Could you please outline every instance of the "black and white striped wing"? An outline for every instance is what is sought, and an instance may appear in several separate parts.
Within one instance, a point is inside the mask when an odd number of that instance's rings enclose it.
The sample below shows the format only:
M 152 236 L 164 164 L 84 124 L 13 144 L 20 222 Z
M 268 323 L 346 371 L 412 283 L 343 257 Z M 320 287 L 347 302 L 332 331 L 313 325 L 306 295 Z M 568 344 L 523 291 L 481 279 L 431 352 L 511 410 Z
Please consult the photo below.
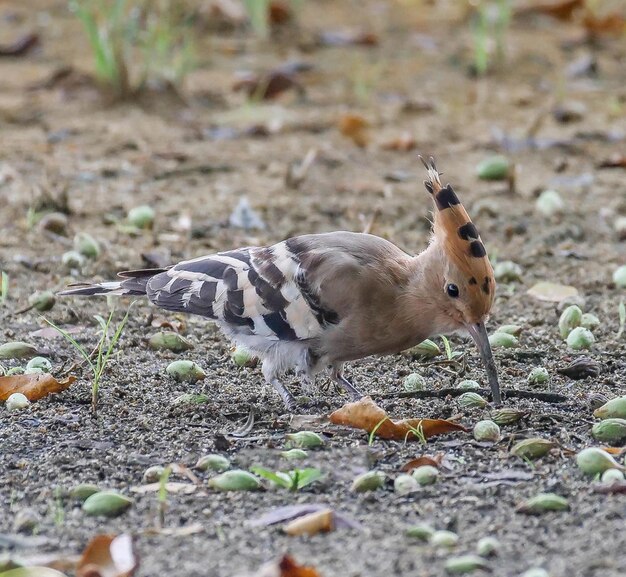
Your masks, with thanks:
M 215 320 L 237 334 L 258 336 L 273 340 L 294 341 L 314 338 L 322 332 L 324 324 L 311 306 L 310 300 L 302 291 L 302 273 L 299 262 L 287 248 L 284 242 L 270 247 L 255 247 L 223 252 L 182 262 L 151 278 L 147 284 L 147 295 L 154 304 L 165 309 L 201 315 Z

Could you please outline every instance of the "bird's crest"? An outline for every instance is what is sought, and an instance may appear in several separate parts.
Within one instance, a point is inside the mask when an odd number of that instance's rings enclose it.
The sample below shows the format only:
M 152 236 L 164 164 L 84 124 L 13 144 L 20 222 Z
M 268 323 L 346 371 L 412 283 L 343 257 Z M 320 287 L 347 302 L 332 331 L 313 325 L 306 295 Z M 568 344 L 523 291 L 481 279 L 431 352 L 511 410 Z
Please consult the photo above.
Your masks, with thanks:
M 493 270 L 478 231 L 449 183 L 443 186 L 433 158 L 427 162 L 420 156 L 428 174 L 428 179 L 424 181 L 424 185 L 432 197 L 435 204 L 433 233 L 436 240 L 440 241 L 447 255 L 455 266 L 465 275 L 468 288 L 473 295 L 472 301 L 473 307 L 488 312 L 493 301 L 495 290 L 495 284 Z

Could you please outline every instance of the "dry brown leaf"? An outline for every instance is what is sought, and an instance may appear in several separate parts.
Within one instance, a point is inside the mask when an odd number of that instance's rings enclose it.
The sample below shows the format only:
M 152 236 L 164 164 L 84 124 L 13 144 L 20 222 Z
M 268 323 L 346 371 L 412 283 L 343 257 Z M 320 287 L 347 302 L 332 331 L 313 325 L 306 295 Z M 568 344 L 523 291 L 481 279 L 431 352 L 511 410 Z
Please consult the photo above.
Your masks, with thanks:
M 180 527 L 150 528 L 146 529 L 142 534 L 149 535 L 162 535 L 176 537 L 184 537 L 204 532 L 205 530 L 204 526 L 200 523 L 192 523 L 192 524 Z
M 603 35 L 620 36 L 626 31 L 626 20 L 623 15 L 617 12 L 614 12 L 602 17 L 597 17 L 588 10 L 583 19 L 583 24 L 587 33 L 591 36 L 599 36 Z
M 584 0 L 549 0 L 535 3 L 528 6 L 523 6 L 516 11 L 516 15 L 522 15 L 535 13 L 542 14 L 561 20 L 571 20 L 577 10 L 583 7 Z
M 334 530 L 334 513 L 332 509 L 324 509 L 297 518 L 289 522 L 283 527 L 283 531 L 290 536 L 309 535 L 314 535 L 323 532 L 329 532 Z
M 370 433 L 375 430 L 375 435 L 383 439 L 400 440 L 419 438 L 411 430 L 421 430 L 422 434 L 427 438 L 437 435 L 455 431 L 468 431 L 465 427 L 457 423 L 443 419 L 424 419 L 416 418 L 393 421 L 383 409 L 377 406 L 369 396 L 352 403 L 348 403 L 330 415 L 330 423 L 362 429 Z
M 278 69 L 261 74 L 248 73 L 241 76 L 233 85 L 234 92 L 243 91 L 247 94 L 249 98 L 256 100 L 272 100 L 288 90 L 293 89 L 300 95 L 304 95 L 304 88 L 296 79 L 293 74 Z
M 360 147 L 365 147 L 369 141 L 369 136 L 367 130 L 369 124 L 366 119 L 359 115 L 353 114 L 345 114 L 338 120 L 338 128 L 343 135 L 353 140 L 356 145 Z
M 575 287 L 546 281 L 542 281 L 537 283 L 527 290 L 527 294 L 541 301 L 554 302 L 560 302 L 568 298 L 578 296 L 578 291 Z
M 126 534 L 114 535 L 105 534 L 94 537 L 87 545 L 77 566 L 76 577 L 131 577 L 138 567 L 138 560 L 135 554 L 131 535 Z
M 60 381 L 56 379 L 49 373 L 43 374 L 32 374 L 12 375 L 0 377 L 0 401 L 5 401 L 12 393 L 22 393 L 31 401 L 36 401 L 48 395 L 60 392 L 68 388 L 77 378 L 71 375 Z
M 282 559 L 279 561 L 278 566 L 280 570 L 279 577 L 321 577 L 317 570 L 312 567 L 298 565 L 292 557 L 288 555 L 284 555 Z
M 415 139 L 409 132 L 404 132 L 399 136 L 383 144 L 382 148 L 386 150 L 404 152 L 410 151 L 416 148 L 417 144 Z
M 606 159 L 601 161 L 597 166 L 599 168 L 626 168 L 626 154 L 619 153 L 615 153 Z
M 400 470 L 403 472 L 409 472 L 418 467 L 426 465 L 435 466 L 433 467 L 439 468 L 444 455 L 441 453 L 434 457 L 427 455 L 423 455 L 417 458 L 411 460 L 404 464 Z
M 601 447 L 601 449 L 613 455 L 620 456 L 621 456 L 622 453 L 626 453 L 626 448 L 616 447 Z
M 344 30 L 328 31 L 321 32 L 318 37 L 319 44 L 326 46 L 375 46 L 379 44 L 379 39 L 377 35 L 371 32 L 361 30 L 349 29 Z

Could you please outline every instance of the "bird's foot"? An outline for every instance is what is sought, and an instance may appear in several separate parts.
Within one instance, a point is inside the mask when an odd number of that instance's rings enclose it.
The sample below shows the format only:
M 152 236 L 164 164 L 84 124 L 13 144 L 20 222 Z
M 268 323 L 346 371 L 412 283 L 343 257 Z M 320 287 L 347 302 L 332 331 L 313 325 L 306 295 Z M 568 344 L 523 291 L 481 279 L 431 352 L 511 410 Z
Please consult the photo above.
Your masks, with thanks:
M 349 394 L 353 401 L 357 401 L 361 399 L 364 395 L 356 388 L 352 385 L 348 379 L 344 377 L 342 372 L 337 369 L 332 369 L 331 376 L 334 381 Z

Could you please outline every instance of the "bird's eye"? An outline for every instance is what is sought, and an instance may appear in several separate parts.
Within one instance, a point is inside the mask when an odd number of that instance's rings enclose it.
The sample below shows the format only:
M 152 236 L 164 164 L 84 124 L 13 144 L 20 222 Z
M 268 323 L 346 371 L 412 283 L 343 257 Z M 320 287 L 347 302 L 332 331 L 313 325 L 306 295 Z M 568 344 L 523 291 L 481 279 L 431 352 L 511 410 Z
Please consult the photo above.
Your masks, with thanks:
M 457 285 L 455 284 L 449 283 L 451 284 L 447 284 L 446 289 L 447 294 L 452 298 L 457 298 L 459 295 L 459 290 Z

